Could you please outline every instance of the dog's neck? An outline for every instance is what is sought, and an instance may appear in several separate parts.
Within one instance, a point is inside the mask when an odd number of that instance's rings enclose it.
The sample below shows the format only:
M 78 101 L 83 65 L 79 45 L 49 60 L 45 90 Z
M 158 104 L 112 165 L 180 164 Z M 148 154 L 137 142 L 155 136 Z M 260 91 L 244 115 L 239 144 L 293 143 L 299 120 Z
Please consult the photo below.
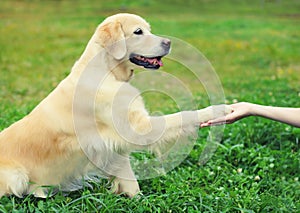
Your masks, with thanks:
M 117 81 L 123 81 L 128 82 L 131 78 L 133 75 L 134 69 L 128 66 L 126 61 L 125 61 L 112 68 L 111 71 L 115 77 Z

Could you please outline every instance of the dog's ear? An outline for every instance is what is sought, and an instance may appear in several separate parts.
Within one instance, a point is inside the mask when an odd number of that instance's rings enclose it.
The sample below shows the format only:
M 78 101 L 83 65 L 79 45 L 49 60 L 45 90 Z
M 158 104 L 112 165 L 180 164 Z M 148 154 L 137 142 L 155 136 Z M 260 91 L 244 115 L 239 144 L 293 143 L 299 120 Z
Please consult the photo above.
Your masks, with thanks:
M 126 43 L 124 33 L 122 29 L 121 24 L 118 22 L 110 22 L 99 27 L 97 32 L 99 36 L 100 41 L 100 45 L 105 48 L 106 51 L 116 59 L 118 60 L 123 59 L 125 55 L 127 50 L 126 47 Z

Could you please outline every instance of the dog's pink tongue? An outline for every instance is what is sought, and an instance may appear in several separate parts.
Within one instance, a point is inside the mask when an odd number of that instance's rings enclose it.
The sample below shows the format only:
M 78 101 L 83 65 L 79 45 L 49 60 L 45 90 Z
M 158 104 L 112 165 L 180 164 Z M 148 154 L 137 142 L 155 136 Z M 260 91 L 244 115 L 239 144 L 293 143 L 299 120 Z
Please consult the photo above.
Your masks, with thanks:
M 148 62 L 152 64 L 155 64 L 156 61 L 156 64 L 159 64 L 159 66 L 163 66 L 163 62 L 162 61 L 157 59 L 158 58 L 155 58 L 151 59 L 147 59 Z
M 157 61 L 160 66 L 163 66 L 163 64 L 162 60 L 159 60 Z

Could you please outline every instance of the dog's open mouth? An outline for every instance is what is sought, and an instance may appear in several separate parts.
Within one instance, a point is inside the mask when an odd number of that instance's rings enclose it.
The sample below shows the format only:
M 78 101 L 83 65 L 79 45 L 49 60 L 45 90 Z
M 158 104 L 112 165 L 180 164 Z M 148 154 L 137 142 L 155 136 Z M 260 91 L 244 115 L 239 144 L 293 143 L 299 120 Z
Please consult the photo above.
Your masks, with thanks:
M 143 66 L 144 68 L 151 69 L 159 69 L 163 64 L 162 59 L 161 61 L 162 56 L 152 57 L 147 57 L 135 54 L 131 54 L 129 60 L 133 63 L 139 66 Z

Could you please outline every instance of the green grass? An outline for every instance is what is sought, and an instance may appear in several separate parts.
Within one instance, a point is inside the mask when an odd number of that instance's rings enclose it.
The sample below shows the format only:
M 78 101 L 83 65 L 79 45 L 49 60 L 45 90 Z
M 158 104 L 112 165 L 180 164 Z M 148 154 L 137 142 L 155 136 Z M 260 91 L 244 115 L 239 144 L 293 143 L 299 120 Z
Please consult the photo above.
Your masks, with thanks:
M 300 4 L 298 0 L 282 1 L 273 0 L 239 1 L 235 0 L 225 1 L 168 0 L 163 2 L 158 0 L 128 1 L 16 1 L 2 0 L 0 7 L 0 112 L 0 129 L 3 129 L 30 112 L 34 106 L 48 94 L 68 73 L 75 60 L 79 57 L 97 25 L 107 16 L 119 12 L 127 12 L 136 13 L 146 18 L 151 24 L 154 33 L 173 36 L 188 42 L 198 49 L 210 60 L 222 82 L 228 104 L 235 100 L 252 102 L 271 105 L 300 107 L 300 51 Z M 138 198 L 131 199 L 111 194 L 107 189 L 107 181 L 102 179 L 99 183 L 92 183 L 93 189 L 87 188 L 65 195 L 60 193 L 47 199 L 37 199 L 30 196 L 20 199 L 13 196 L 0 198 L 0 212 L 147 212 L 298 212 L 300 208 L 300 175 L 299 129 L 260 118 L 248 118 L 226 127 L 222 143 L 213 156 L 205 165 L 198 165 L 199 157 L 206 143 L 208 129 L 199 130 L 199 138 L 189 156 L 176 168 L 164 176 L 139 182 L 144 194 Z M 196 84 L 190 76 L 173 66 L 176 69 L 167 71 L 188 83 L 200 107 L 209 106 L 209 101 L 201 85 Z M 176 105 L 163 95 L 152 97 L 148 93 L 145 98 L 151 111 L 173 112 L 177 110 Z

